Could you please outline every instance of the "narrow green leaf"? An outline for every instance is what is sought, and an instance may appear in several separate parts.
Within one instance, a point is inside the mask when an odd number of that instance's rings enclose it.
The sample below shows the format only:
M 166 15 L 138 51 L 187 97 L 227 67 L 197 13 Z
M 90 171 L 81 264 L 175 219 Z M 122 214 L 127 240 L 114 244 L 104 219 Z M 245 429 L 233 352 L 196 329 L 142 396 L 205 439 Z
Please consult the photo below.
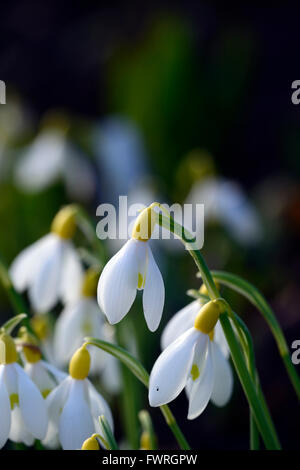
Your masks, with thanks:
M 99 421 L 101 428 L 104 440 L 106 441 L 108 445 L 110 450 L 118 450 L 118 446 L 116 442 L 112 431 L 107 420 L 106 419 L 104 415 L 99 416 Z

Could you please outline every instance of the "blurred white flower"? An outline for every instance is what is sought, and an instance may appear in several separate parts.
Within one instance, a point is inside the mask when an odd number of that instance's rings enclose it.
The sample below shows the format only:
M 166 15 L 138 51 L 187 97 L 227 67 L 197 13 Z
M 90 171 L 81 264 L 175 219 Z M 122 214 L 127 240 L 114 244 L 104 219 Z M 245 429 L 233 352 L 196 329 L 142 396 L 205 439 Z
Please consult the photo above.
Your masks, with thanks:
M 67 377 L 67 374 L 61 371 L 46 361 L 42 360 L 42 355 L 36 339 L 25 327 L 21 327 L 19 331 L 18 344 L 21 349 L 21 354 L 24 365 L 24 369 L 31 379 L 36 385 L 45 399 L 51 391 L 63 380 Z
M 223 224 L 228 231 L 235 239 L 239 243 L 247 245 L 259 242 L 262 236 L 262 225 L 258 214 L 255 208 L 237 183 L 230 181 L 211 177 L 194 184 L 187 198 L 186 203 L 199 204 L 204 204 L 205 215 L 206 221 L 215 220 Z
M 64 450 L 72 450 L 81 449 L 83 442 L 93 434 L 100 432 L 99 416 L 104 415 L 108 421 L 111 428 L 113 429 L 113 422 L 110 408 L 104 399 L 87 378 L 90 367 L 90 356 L 88 351 L 84 346 L 75 352 L 70 362 L 69 372 L 70 374 L 62 383 L 49 394 L 46 400 L 49 416 L 49 425 L 47 435 L 43 443 L 46 445 L 54 439 L 57 434 L 60 442 Z
M 66 306 L 56 321 L 54 333 L 53 346 L 56 361 L 59 365 L 63 366 L 67 364 L 74 353 L 80 346 L 83 340 L 87 336 L 92 336 L 98 338 L 103 338 L 104 316 L 98 305 L 95 297 L 97 289 L 97 282 L 99 277 L 99 273 L 90 268 L 82 279 L 77 299 Z M 101 372 L 103 366 L 105 353 L 97 348 L 93 348 L 91 354 L 91 373 Z
M 81 282 L 82 270 L 79 257 L 70 240 L 74 233 L 76 227 L 75 220 L 75 216 L 72 208 L 66 207 L 59 212 L 55 218 L 52 225 L 52 233 L 45 236 L 27 248 L 19 254 L 12 264 L 10 270 L 11 279 L 17 291 L 21 292 L 27 289 L 29 290 L 29 297 L 34 310 L 39 313 L 43 313 L 52 309 L 60 298 L 64 302 L 68 302 L 72 301 L 79 291 L 79 286 Z
M 114 394 L 118 394 L 121 389 L 121 381 L 119 360 L 112 355 L 104 352 L 104 360 L 102 365 L 101 374 L 103 384 L 105 388 L 109 393 Z M 102 334 L 103 332 L 103 339 L 109 343 L 116 344 L 115 331 L 113 327 L 107 323 L 103 325 Z
M 120 194 L 125 195 L 142 179 L 144 178 L 147 172 L 146 167 L 146 158 L 143 140 L 137 127 L 128 118 L 116 115 L 107 118 L 98 124 L 94 131 L 94 143 L 95 153 L 99 163 L 100 173 L 102 176 L 102 183 L 106 190 L 107 195 L 112 201 L 116 203 Z
M 95 175 L 93 169 L 86 156 L 80 153 L 66 138 L 64 134 L 58 130 L 44 130 L 24 152 L 21 156 L 15 167 L 15 181 L 18 187 L 27 192 L 38 192 L 47 188 L 61 178 L 63 179 L 70 197 L 80 200 L 87 201 L 91 199 L 95 193 L 96 185 Z
M 0 447 L 4 446 L 8 438 L 15 442 L 22 442 L 29 446 L 32 445 L 35 439 L 43 439 L 46 434 L 48 423 L 47 411 L 45 402 L 38 388 L 22 368 L 17 362 L 17 352 L 12 338 L 8 335 L 2 334 L 0 339 L 0 343 L 4 346 L 4 355 L 1 359 L 0 374 Z
M 137 219 L 133 230 L 132 237 L 122 248 L 106 265 L 101 274 L 98 286 L 98 303 L 111 324 L 119 323 L 130 309 L 136 297 L 137 290 L 143 290 L 143 307 L 145 319 L 149 329 L 154 332 L 158 327 L 161 319 L 164 303 L 165 292 L 163 280 L 158 267 L 153 257 L 151 249 L 149 245 L 149 239 L 153 230 L 152 219 L 148 228 L 149 214 L 151 219 L 151 209 L 148 208 L 143 210 Z
M 217 304 L 210 302 L 203 306 L 195 319 L 193 312 L 195 301 L 189 307 L 189 314 L 187 314 L 187 310 L 179 312 L 163 338 L 166 345 L 172 337 L 177 338 L 167 346 L 154 364 L 150 377 L 149 390 L 149 401 L 151 406 L 160 406 L 174 400 L 185 387 L 189 402 L 188 419 L 194 419 L 202 413 L 210 400 L 217 406 L 224 406 L 231 396 L 233 384 L 232 371 L 226 356 L 222 352 L 224 345 L 224 339 L 221 339 L 222 349 L 219 345 L 220 332 L 218 322 L 219 310 Z M 195 325 L 185 330 L 183 324 L 189 322 L 188 317 L 192 310 Z M 181 332 L 180 336 L 177 336 L 174 326 L 175 322 Z

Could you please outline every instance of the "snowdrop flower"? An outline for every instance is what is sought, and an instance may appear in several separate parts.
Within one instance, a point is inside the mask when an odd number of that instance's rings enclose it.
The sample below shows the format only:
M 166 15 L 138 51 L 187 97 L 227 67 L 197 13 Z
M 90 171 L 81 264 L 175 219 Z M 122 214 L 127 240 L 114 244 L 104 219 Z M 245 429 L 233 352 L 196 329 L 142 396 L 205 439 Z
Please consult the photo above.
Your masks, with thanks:
M 45 399 L 51 391 L 64 379 L 67 377 L 67 374 L 58 370 L 58 369 L 42 359 L 42 355 L 35 338 L 29 333 L 25 327 L 20 327 L 20 338 L 19 343 L 22 347 L 22 353 L 25 371 L 38 388 Z
M 90 355 L 85 345 L 75 352 L 70 362 L 69 369 L 69 376 L 49 394 L 46 400 L 49 416 L 49 425 L 46 439 L 42 442 L 46 445 L 58 433 L 59 440 L 64 450 L 72 450 L 81 449 L 83 442 L 93 434 L 101 431 L 98 417 L 104 415 L 108 421 L 111 428 L 113 428 L 113 422 L 110 408 L 104 399 L 98 392 L 87 378 L 90 368 Z
M 199 203 L 203 203 L 205 207 L 205 215 L 207 219 L 220 221 L 237 242 L 244 245 L 250 245 L 259 242 L 262 236 L 262 224 L 255 208 L 237 183 L 224 179 L 209 177 L 204 180 L 199 182 L 194 185 L 186 201 L 193 204 Z
M 87 201 L 94 195 L 96 187 L 96 183 L 93 169 L 84 155 L 83 155 L 67 140 L 64 132 L 58 129 L 47 129 L 42 132 L 25 151 L 18 162 L 15 168 L 15 180 L 18 187 L 27 192 L 38 192 L 47 188 L 61 178 L 64 180 L 68 192 L 71 198 L 76 198 L 80 200 Z
M 74 298 L 74 293 L 78 292 L 78 285 L 81 281 L 81 275 L 82 271 L 79 258 L 70 240 L 73 236 L 76 228 L 75 211 L 72 207 L 68 206 L 58 212 L 52 224 L 51 233 L 45 236 L 27 248 L 19 254 L 11 266 L 10 273 L 15 289 L 21 292 L 28 288 L 30 300 L 35 311 L 41 313 L 47 312 L 53 308 L 59 299 L 65 302 L 70 301 Z
M 221 310 L 218 301 L 210 301 L 203 306 L 197 315 L 193 326 L 189 328 L 178 337 L 164 350 L 155 363 L 150 376 L 149 393 L 149 401 L 151 406 L 160 406 L 174 400 L 185 386 L 189 401 L 188 419 L 194 419 L 202 413 L 210 400 L 217 406 L 224 406 L 228 401 L 232 392 L 233 381 L 231 367 L 215 339 L 216 326 Z M 181 321 L 187 312 L 179 313 L 176 320 L 180 324 L 178 317 Z
M 95 298 L 99 276 L 99 272 L 91 268 L 86 273 L 82 280 L 79 294 L 77 300 L 67 305 L 56 322 L 53 341 L 55 356 L 57 363 L 62 366 L 68 363 L 73 354 L 80 347 L 85 336 L 93 336 L 99 338 L 103 338 L 104 316 L 99 307 Z M 97 348 L 93 348 L 91 354 L 91 373 L 99 372 L 103 366 L 104 353 Z
M 146 321 L 149 329 L 153 332 L 158 328 L 163 310 L 165 293 L 163 280 L 158 267 L 153 257 L 149 243 L 155 224 L 155 216 L 152 212 L 152 205 L 142 211 L 138 217 L 132 231 L 132 237 L 122 248 L 107 264 L 104 268 L 101 274 L 98 286 L 98 303 L 111 324 L 119 323 L 130 309 L 135 299 L 137 290 L 143 290 L 143 308 Z
M 0 339 L 0 440 L 0 447 L 4 446 L 8 438 L 15 442 L 22 442 L 29 446 L 32 445 L 35 439 L 43 439 L 46 434 L 48 423 L 47 411 L 45 401 L 37 387 L 22 368 L 17 362 L 17 351 L 13 340 L 9 335 L 2 333 Z

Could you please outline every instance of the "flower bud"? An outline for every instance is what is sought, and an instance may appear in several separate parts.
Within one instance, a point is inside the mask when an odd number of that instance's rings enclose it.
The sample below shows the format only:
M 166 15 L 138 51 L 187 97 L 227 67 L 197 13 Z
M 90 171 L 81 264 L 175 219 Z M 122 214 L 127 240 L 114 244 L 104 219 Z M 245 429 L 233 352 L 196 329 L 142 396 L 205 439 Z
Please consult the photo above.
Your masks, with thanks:
M 209 335 L 214 328 L 219 318 L 219 316 L 222 310 L 217 300 L 213 300 L 205 304 L 200 310 L 195 320 L 194 327 L 198 330 L 205 334 Z
M 86 347 L 87 346 L 83 346 L 77 350 L 73 355 L 70 361 L 69 366 L 69 373 L 72 378 L 78 380 L 83 380 L 87 377 L 89 373 L 91 360 L 90 355 Z
M 60 237 L 64 239 L 71 239 L 74 235 L 76 228 L 76 210 L 71 206 L 66 206 L 59 211 L 53 220 L 51 228 L 51 231 Z

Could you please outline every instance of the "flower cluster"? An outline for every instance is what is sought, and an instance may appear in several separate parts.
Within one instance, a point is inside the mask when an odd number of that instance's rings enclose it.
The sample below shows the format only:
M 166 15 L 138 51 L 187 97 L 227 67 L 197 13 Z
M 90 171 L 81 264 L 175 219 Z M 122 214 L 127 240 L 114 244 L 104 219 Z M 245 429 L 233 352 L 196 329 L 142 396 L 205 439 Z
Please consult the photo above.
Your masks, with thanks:
M 108 404 L 87 377 L 90 372 L 103 374 L 107 390 L 113 390 L 107 385 L 115 373 L 115 359 L 94 347 L 90 352 L 84 338 L 88 336 L 113 342 L 111 326 L 121 321 L 131 309 L 138 291 L 143 291 L 143 310 L 148 329 L 155 332 L 160 323 L 164 306 L 165 292 L 163 278 L 151 252 L 150 240 L 157 221 L 154 203 L 139 214 L 134 225 L 131 238 L 105 266 L 101 273 L 93 267 L 84 272 L 80 258 L 72 241 L 77 227 L 76 210 L 73 206 L 62 209 L 53 220 L 50 234 L 23 251 L 15 260 L 10 269 L 11 279 L 17 291 L 22 292 L 28 289 L 28 296 L 35 314 L 30 323 L 35 335 L 23 326 L 15 341 L 3 329 L 0 339 L 4 352 L 1 357 L 0 376 L 0 418 L 1 422 L 0 445 L 4 445 L 7 439 L 32 445 L 35 439 L 39 439 L 45 447 L 54 448 L 61 445 L 63 449 L 99 449 L 99 442 L 105 442 L 99 417 L 103 416 L 112 432 L 113 418 Z M 210 400 L 217 406 L 225 406 L 231 395 L 233 383 L 231 368 L 228 361 L 228 347 L 218 320 L 221 313 L 221 305 L 217 300 L 207 301 L 198 299 L 174 315 L 163 332 L 161 342 L 163 351 L 155 363 L 150 376 L 149 391 L 149 404 L 154 407 L 164 405 L 175 399 L 185 387 L 189 403 L 188 418 L 193 419 L 201 414 Z M 52 332 L 48 322 L 48 314 L 60 301 L 64 306 Z M 69 373 L 59 369 L 63 369 L 69 362 Z M 24 367 L 17 362 L 21 359 Z

